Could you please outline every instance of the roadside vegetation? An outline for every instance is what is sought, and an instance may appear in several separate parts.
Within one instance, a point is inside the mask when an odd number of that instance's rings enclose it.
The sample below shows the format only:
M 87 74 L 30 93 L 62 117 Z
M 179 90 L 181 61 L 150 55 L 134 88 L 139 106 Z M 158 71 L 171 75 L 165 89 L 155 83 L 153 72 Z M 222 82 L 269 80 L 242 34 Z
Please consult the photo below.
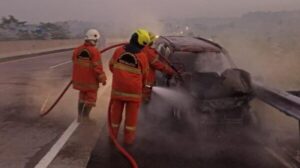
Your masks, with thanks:
M 21 40 L 42 39 L 65 39 L 72 38 L 69 30 L 67 22 L 59 23 L 50 23 L 50 22 L 35 24 L 30 24 L 25 21 L 21 21 L 10 14 L 8 17 L 2 17 L 0 24 L 0 40 Z

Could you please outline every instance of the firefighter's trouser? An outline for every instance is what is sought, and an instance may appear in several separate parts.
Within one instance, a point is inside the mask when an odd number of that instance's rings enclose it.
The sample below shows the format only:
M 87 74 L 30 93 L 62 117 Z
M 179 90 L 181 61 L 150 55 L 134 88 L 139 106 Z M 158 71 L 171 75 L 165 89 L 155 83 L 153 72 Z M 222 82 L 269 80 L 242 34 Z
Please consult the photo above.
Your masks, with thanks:
M 124 143 L 129 145 L 133 143 L 135 139 L 136 133 L 136 129 L 140 104 L 140 102 L 128 101 L 120 100 L 116 99 L 112 99 L 111 102 L 111 122 L 113 129 L 113 133 L 116 138 L 117 138 L 119 130 L 120 125 L 122 120 L 122 116 L 124 108 L 125 106 L 125 110 L 124 139 Z
M 94 106 L 96 105 L 97 97 L 97 90 L 93 91 L 80 91 L 79 96 L 79 102 L 82 103 L 86 104 L 90 106 Z

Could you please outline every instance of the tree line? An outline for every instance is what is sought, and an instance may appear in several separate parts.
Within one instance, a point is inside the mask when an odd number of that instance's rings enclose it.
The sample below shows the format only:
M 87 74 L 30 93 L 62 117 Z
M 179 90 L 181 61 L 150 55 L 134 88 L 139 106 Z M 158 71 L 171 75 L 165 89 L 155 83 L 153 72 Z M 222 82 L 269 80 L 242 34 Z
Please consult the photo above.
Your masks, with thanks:
M 69 26 L 67 22 L 52 23 L 50 22 L 42 22 L 38 24 L 29 24 L 29 23 L 25 21 L 21 21 L 12 15 L 10 15 L 6 17 L 2 17 L 0 24 L 0 40 L 21 40 L 48 39 L 66 39 L 71 38 L 71 34 L 69 30 Z

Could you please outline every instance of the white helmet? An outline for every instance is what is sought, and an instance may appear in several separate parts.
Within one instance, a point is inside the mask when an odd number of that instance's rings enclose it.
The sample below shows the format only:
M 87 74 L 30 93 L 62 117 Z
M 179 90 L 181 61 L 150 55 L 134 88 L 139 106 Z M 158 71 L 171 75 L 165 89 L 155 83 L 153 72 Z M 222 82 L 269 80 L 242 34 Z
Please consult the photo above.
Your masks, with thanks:
M 91 29 L 87 31 L 86 35 L 85 40 L 98 40 L 100 37 L 100 33 L 95 29 Z

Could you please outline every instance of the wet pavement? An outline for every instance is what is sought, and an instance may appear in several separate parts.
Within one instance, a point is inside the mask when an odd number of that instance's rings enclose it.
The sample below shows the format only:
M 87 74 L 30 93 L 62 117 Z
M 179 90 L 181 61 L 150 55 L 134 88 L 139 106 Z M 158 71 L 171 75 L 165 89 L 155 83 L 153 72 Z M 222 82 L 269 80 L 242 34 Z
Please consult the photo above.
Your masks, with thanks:
M 242 127 L 216 127 L 206 126 L 192 131 L 187 127 L 183 128 L 181 124 L 171 119 L 167 119 L 159 122 L 149 122 L 145 116 L 139 122 L 141 126 L 139 130 L 137 140 L 134 146 L 127 147 L 128 151 L 135 157 L 140 168 L 215 168 L 278 168 L 287 167 L 282 162 L 274 157 L 271 149 L 262 144 L 252 136 L 253 130 Z M 92 153 L 87 168 L 107 167 L 114 168 L 130 168 L 130 164 L 116 149 L 110 142 L 107 137 L 107 132 L 99 137 L 98 142 Z M 164 124 L 169 122 L 171 124 Z
M 54 101 L 70 80 L 72 64 L 68 63 L 55 67 L 58 65 L 71 60 L 72 52 L 61 52 L 61 53 L 42 55 L 37 57 L 0 63 L 0 94 L 2 95 L 0 98 L 0 168 L 30 168 L 34 167 L 56 142 L 76 117 L 77 113 L 77 105 L 78 93 L 72 89 L 70 89 L 50 114 L 43 118 L 40 118 L 40 110 L 46 99 L 49 98 L 46 109 Z M 108 57 L 104 57 L 104 60 L 108 60 Z M 89 152 L 85 155 L 89 156 Z M 95 111 L 99 110 L 96 107 Z
M 65 52 L 63 53 L 46 55 L 38 57 L 15 61 L 0 63 L 0 94 L 2 95 L 0 99 L 0 136 L 1 134 L 0 143 L 0 161 L 0 167 L 11 168 L 32 167 L 44 153 L 48 151 L 48 150 L 58 137 L 70 123 L 73 116 L 72 112 L 68 113 L 57 113 L 65 109 L 60 105 L 55 109 L 53 115 L 42 119 L 39 116 L 40 109 L 43 102 L 50 93 L 55 97 L 56 95 L 64 86 L 69 79 L 70 71 L 70 65 L 54 70 L 50 70 L 49 67 L 69 59 L 71 52 Z M 66 97 L 65 101 L 71 101 L 73 97 Z

